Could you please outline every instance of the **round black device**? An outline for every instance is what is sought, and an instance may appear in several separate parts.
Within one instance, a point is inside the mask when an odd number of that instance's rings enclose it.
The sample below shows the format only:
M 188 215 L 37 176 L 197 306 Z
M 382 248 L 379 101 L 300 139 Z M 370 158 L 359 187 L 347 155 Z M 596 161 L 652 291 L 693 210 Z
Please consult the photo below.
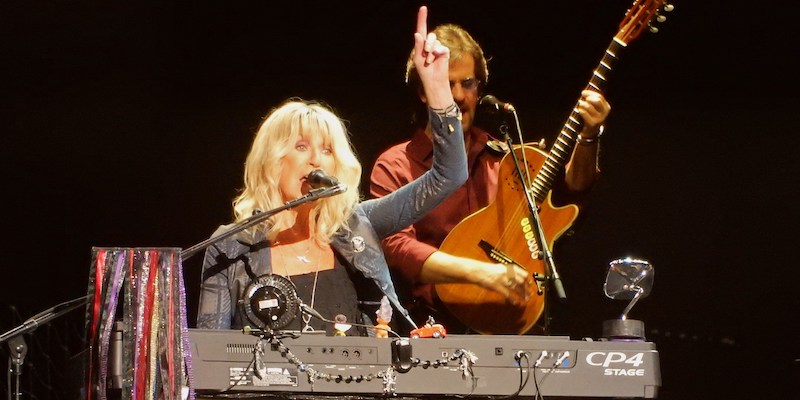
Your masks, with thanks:
M 267 274 L 258 277 L 248 285 L 239 302 L 243 312 L 249 321 L 258 328 L 276 330 L 284 328 L 298 316 L 300 303 L 296 293 L 296 289 L 293 283 L 281 275 Z

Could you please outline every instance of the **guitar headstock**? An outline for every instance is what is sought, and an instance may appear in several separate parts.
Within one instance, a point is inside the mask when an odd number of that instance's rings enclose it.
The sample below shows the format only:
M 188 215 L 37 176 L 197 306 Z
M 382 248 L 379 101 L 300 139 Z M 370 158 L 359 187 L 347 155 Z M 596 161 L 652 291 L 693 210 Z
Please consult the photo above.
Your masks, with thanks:
M 658 31 L 656 24 L 662 23 L 667 19 L 663 12 L 671 12 L 675 7 L 671 4 L 667 3 L 663 0 L 635 0 L 633 4 L 628 10 L 624 18 L 621 23 L 615 38 L 625 44 L 627 44 L 638 37 L 645 28 L 654 33 Z

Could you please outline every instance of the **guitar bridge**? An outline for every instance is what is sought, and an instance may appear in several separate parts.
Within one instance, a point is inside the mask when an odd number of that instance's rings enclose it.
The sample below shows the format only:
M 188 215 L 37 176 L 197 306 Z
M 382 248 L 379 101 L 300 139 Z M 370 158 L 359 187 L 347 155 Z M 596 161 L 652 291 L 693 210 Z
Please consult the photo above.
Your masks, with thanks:
M 502 252 L 498 250 L 492 245 L 484 240 L 480 240 L 479 246 L 486 254 L 489 258 L 499 263 L 508 264 L 519 264 Z

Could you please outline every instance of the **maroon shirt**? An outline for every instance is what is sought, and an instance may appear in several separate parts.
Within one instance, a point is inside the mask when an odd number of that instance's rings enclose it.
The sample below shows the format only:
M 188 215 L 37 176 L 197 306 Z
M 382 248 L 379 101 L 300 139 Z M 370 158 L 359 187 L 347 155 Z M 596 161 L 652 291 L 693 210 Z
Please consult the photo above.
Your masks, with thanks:
M 504 152 L 490 148 L 487 144 L 495 139 L 488 133 L 474 126 L 470 131 L 471 139 L 468 157 L 469 178 L 464 185 L 414 225 L 384 239 L 382 243 L 387 261 L 395 277 L 403 280 L 398 286 L 408 285 L 415 300 L 421 300 L 428 306 L 435 305 L 435 291 L 433 285 L 421 283 L 419 278 L 424 261 L 436 251 L 452 229 L 466 217 L 489 205 L 495 199 L 498 188 L 498 173 Z M 371 172 L 370 193 L 375 197 L 385 196 L 420 176 L 432 166 L 432 144 L 424 129 L 419 128 L 414 133 L 412 139 L 389 148 L 378 157 Z M 551 199 L 555 205 L 576 204 L 582 209 L 585 205 L 588 189 L 582 192 L 570 192 L 567 187 L 561 170 L 553 185 Z M 414 304 L 407 304 L 410 309 Z
M 383 246 L 388 263 L 395 273 L 412 285 L 413 297 L 422 299 L 428 304 L 433 304 L 433 285 L 420 283 L 419 278 L 423 263 L 431 254 L 435 252 L 451 230 L 466 217 L 488 205 L 494 200 L 497 190 L 498 171 L 503 154 L 489 149 L 486 143 L 493 139 L 488 133 L 477 128 L 470 130 L 471 144 L 468 153 L 469 178 L 464 185 L 419 221 L 413 225 L 383 240 Z M 372 170 L 370 180 L 370 192 L 372 196 L 381 197 L 399 188 L 420 176 L 432 166 L 432 143 L 423 129 L 417 129 L 411 140 L 393 146 L 379 156 Z

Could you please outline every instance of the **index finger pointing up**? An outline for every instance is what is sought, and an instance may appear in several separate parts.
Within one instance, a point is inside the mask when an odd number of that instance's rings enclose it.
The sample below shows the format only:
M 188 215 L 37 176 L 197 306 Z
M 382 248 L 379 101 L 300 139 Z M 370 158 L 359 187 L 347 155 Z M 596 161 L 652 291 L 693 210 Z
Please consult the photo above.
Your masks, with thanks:
M 417 33 L 420 33 L 423 39 L 427 36 L 427 6 L 421 6 L 418 12 L 417 25 Z

